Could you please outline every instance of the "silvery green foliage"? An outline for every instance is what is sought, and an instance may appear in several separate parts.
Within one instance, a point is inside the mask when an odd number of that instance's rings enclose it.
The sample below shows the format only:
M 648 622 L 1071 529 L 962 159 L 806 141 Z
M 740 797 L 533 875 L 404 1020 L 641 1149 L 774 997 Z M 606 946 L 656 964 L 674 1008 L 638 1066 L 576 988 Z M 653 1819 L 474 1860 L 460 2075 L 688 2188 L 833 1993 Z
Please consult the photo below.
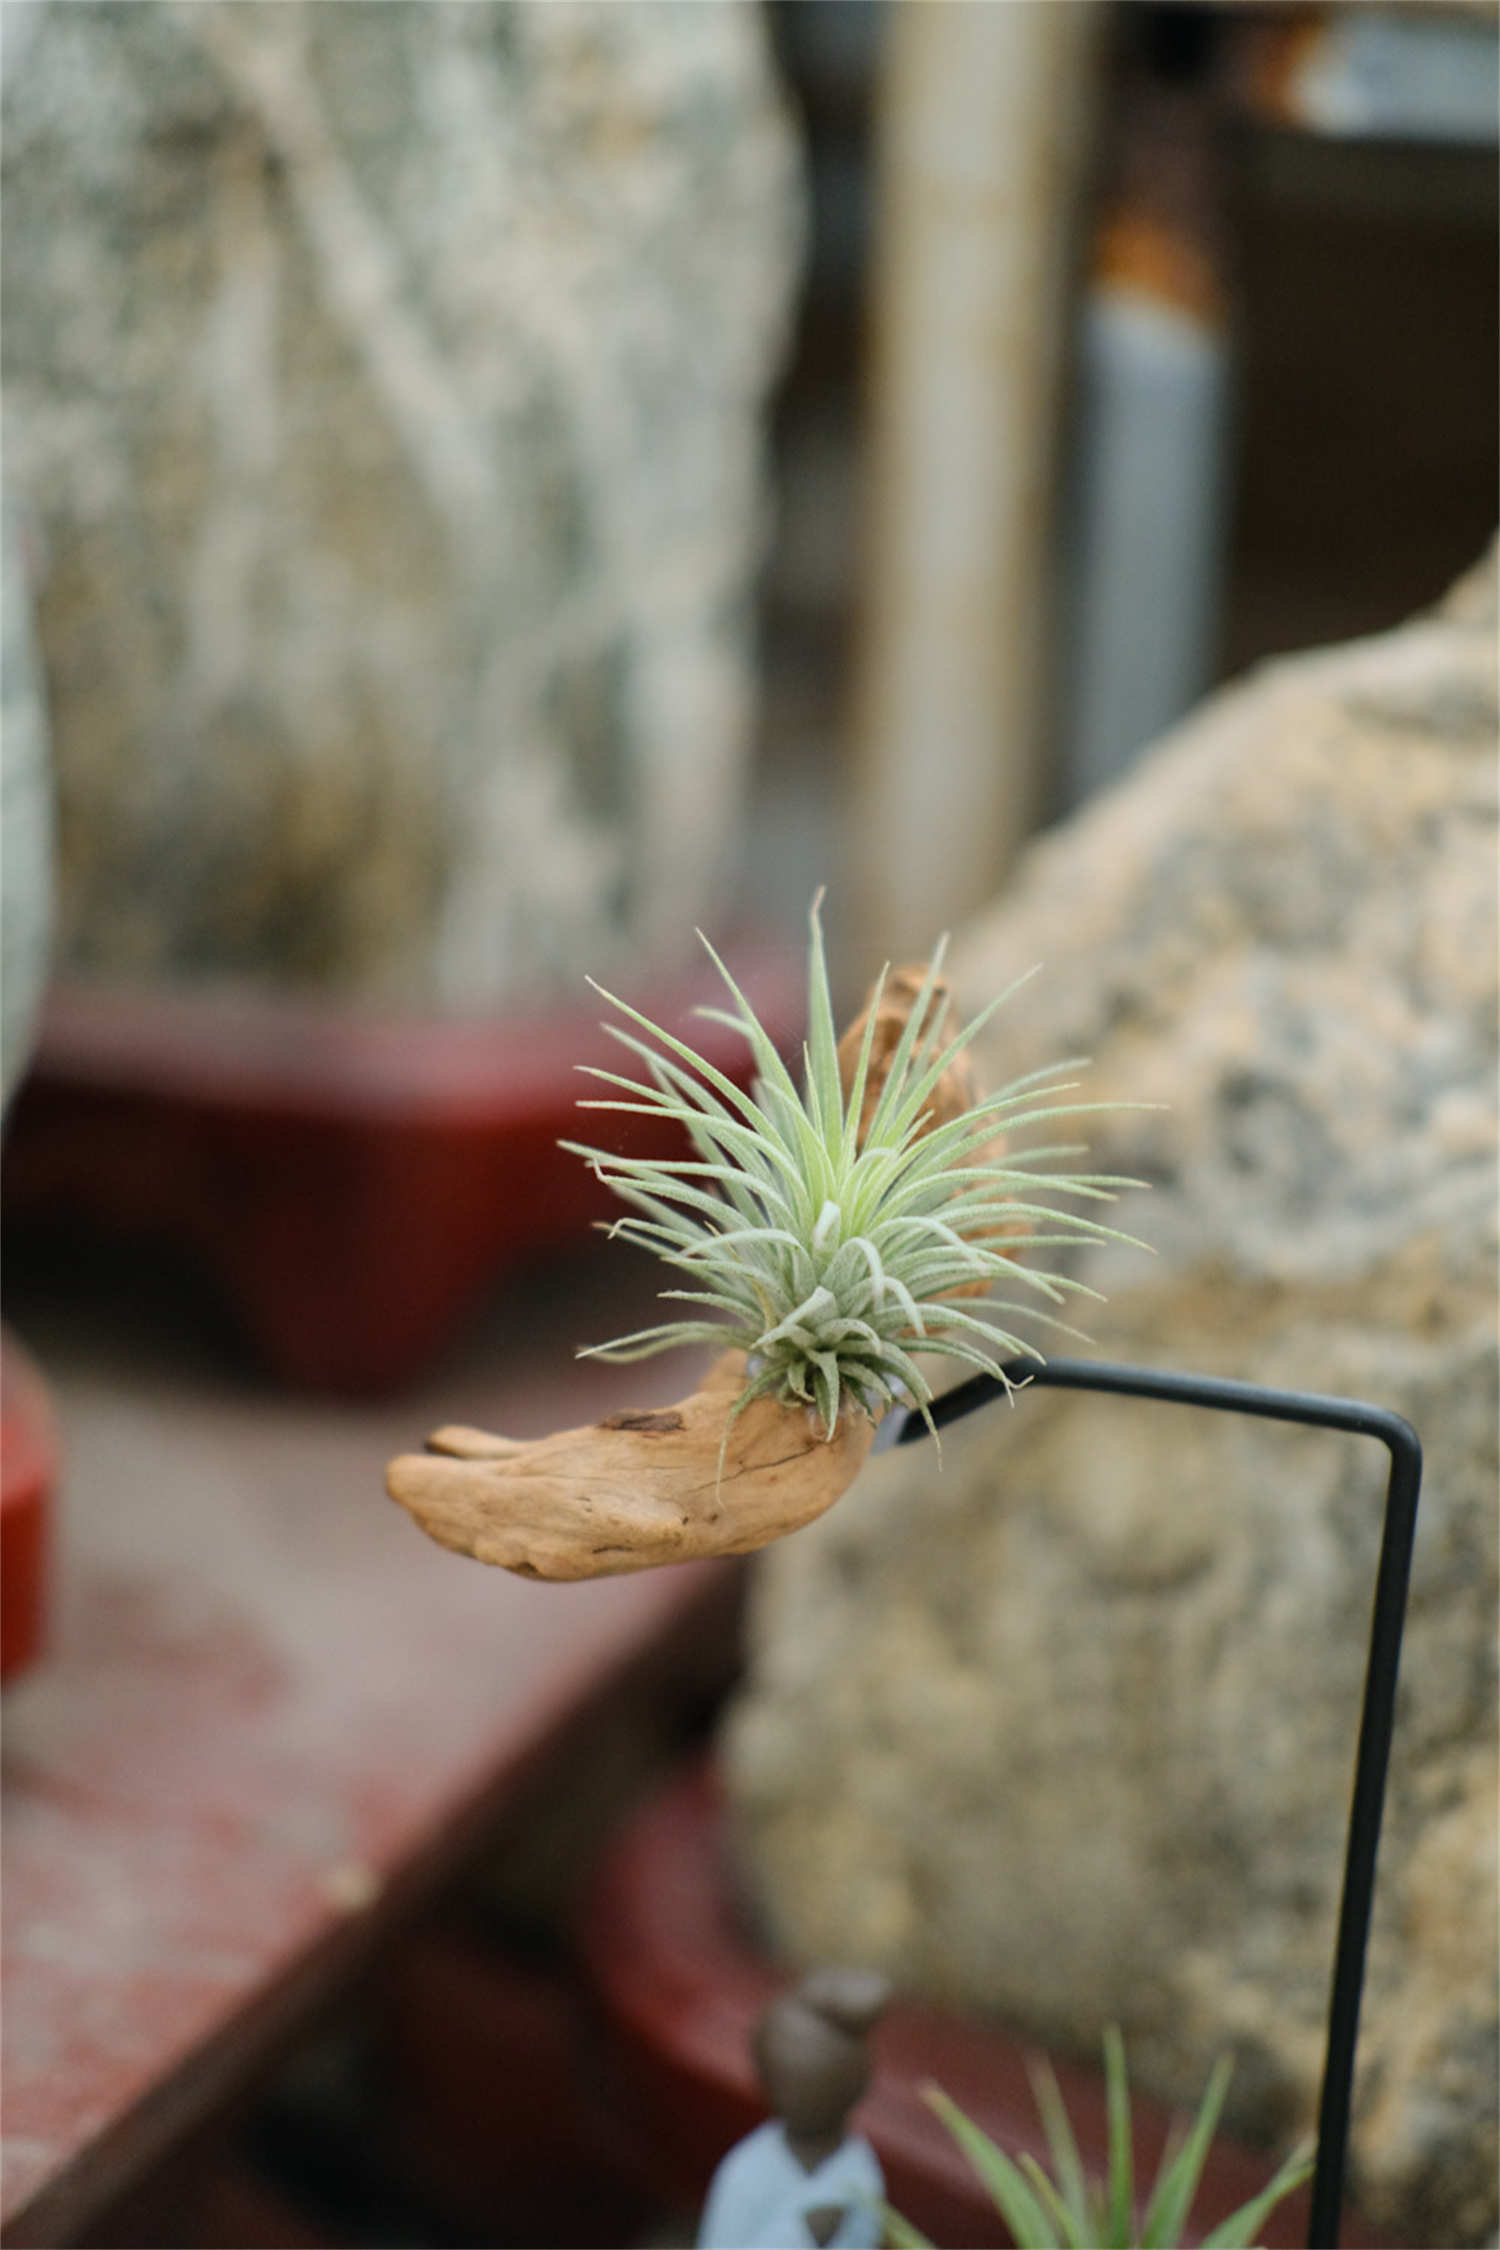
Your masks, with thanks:
M 1075 1061 L 1044 1065 L 951 1120 L 926 1131 L 938 1082 L 1008 994 L 944 1042 L 939 977 L 946 939 L 936 948 L 863 1136 L 859 1130 L 883 974 L 847 1095 L 843 1088 L 817 903 L 811 913 L 808 1036 L 800 1091 L 745 997 L 707 939 L 703 941 L 735 1005 L 698 1012 L 743 1033 L 761 1074 L 749 1096 L 686 1044 L 598 986 L 602 996 L 656 1044 L 614 1024 L 605 1027 L 648 1068 L 649 1085 L 600 1069 L 589 1073 L 623 1092 L 579 1105 L 659 1118 L 687 1128 L 695 1154 L 680 1160 L 647 1160 L 567 1143 L 638 1215 L 619 1219 L 610 1231 L 651 1250 L 698 1285 L 661 1292 L 694 1311 L 591 1349 L 590 1355 L 625 1361 L 691 1342 L 743 1348 L 751 1376 L 735 1410 L 766 1394 L 816 1407 L 830 1436 L 846 1402 L 876 1418 L 894 1403 L 911 1401 L 926 1415 L 933 1392 L 915 1354 L 950 1357 L 1007 1381 L 1005 1362 L 1043 1354 L 1003 1323 L 1011 1317 L 1079 1333 L 1040 1305 L 1060 1306 L 1084 1284 L 1016 1262 L 1012 1253 L 1115 1234 L 1057 1201 L 1108 1199 L 1118 1180 L 1049 1168 L 1082 1152 L 1079 1144 L 1049 1144 L 999 1158 L 985 1153 L 987 1142 L 1104 1105 L 1065 1102 Z M 1004 1280 L 1008 1294 L 957 1304 L 954 1289 Z

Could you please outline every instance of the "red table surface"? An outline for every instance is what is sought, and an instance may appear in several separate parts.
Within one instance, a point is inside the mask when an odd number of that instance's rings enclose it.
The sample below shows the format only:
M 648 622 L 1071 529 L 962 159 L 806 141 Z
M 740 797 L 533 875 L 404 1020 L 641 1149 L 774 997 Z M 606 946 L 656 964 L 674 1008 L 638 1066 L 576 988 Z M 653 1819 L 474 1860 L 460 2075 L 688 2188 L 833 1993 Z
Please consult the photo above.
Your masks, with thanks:
M 499 1328 L 418 1399 L 379 1408 L 319 1405 L 253 1389 L 215 1364 L 182 1366 L 119 1333 L 74 1344 L 54 1305 L 33 1337 L 53 1389 L 68 1470 L 60 1500 L 52 1630 L 45 1660 L 5 1694 L 3 1810 L 4 2240 L 61 2242 L 223 2096 L 473 1835 L 547 1737 L 718 1589 L 721 1566 L 705 1565 L 572 1586 L 535 1586 L 431 1546 L 381 1492 L 382 1461 L 444 1418 L 488 1423 L 523 1437 L 674 1390 L 673 1373 L 574 1366 L 570 1345 L 641 1317 L 641 1269 L 604 1254 L 615 1303 L 584 1302 L 569 1278 L 497 1317 Z

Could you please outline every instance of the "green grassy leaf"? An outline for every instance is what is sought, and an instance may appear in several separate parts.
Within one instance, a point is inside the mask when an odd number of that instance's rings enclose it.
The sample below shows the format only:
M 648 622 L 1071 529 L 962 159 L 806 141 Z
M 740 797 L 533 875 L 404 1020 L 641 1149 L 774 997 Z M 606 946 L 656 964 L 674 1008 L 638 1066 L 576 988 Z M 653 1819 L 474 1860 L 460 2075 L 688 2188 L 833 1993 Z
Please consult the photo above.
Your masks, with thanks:
M 1110 2025 L 1103 2034 L 1108 2122 L 1107 2241 L 1111 2250 L 1127 2250 L 1132 2240 L 1134 2213 L 1134 2184 L 1131 2112 L 1124 2046 L 1118 2026 Z
M 1298 2150 L 1286 2158 L 1263 2191 L 1222 2222 L 1204 2237 L 1203 2250 L 1248 2250 L 1265 2219 L 1276 2206 L 1311 2177 L 1315 2167 L 1313 2153 Z
M 1140 2250 L 1170 2250 L 1178 2241 L 1194 2199 L 1233 2071 L 1228 2058 L 1219 2058 L 1191 2128 L 1177 2148 L 1169 2142 L 1142 2221 Z
M 1079 2244 L 1086 2244 L 1094 2222 L 1083 2165 L 1054 2071 L 1044 2058 L 1032 2064 L 1028 2073 L 1060 2190 Z
M 1055 2077 L 1046 2063 L 1032 2067 L 1032 2083 L 1056 2178 L 1050 2177 L 1029 2153 L 1015 2163 L 937 2087 L 924 2088 L 924 2098 L 941 2118 L 990 2196 L 1020 2250 L 1178 2250 L 1226 2096 L 1231 2067 L 1226 2057 L 1217 2063 L 1189 2132 L 1166 2149 L 1138 2234 L 1136 2227 L 1130 2105 L 1123 2040 L 1117 2027 L 1109 2026 L 1104 2037 L 1108 2135 L 1108 2175 L 1102 2195 L 1090 2188 Z M 1267 2187 L 1203 2238 L 1203 2250 L 1248 2250 L 1269 2211 L 1310 2177 L 1314 2163 L 1308 2150 L 1297 2150 L 1284 2160 Z M 914 2229 L 889 2234 L 893 2242 L 921 2241 Z M 909 2228 L 897 2213 L 889 2213 L 888 2224 Z
M 1063 2240 L 1046 2209 L 1016 2163 L 937 2086 L 923 2089 L 923 2096 L 957 2143 L 989 2194 L 1011 2234 L 1017 2250 L 1064 2250 Z
M 895 2250 L 935 2250 L 934 2244 L 888 2202 L 882 2206 L 884 2240 Z

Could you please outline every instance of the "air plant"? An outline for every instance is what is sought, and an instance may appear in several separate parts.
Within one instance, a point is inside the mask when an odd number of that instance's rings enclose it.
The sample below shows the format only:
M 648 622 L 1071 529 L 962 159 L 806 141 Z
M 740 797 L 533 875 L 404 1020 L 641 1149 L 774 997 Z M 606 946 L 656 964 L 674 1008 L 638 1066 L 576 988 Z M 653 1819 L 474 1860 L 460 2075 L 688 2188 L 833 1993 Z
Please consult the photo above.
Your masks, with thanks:
M 712 1344 L 746 1353 L 746 1379 L 730 1418 L 763 1395 L 815 1410 L 829 1439 L 847 1409 L 877 1419 L 896 1403 L 910 1403 L 931 1423 L 932 1386 L 917 1356 L 953 1359 L 1013 1386 L 1015 1361 L 1044 1355 L 1009 1319 L 1080 1335 L 1058 1316 L 1070 1296 L 1099 1296 L 1075 1277 L 1019 1263 L 1018 1252 L 1131 1238 L 1067 1206 L 1107 1200 L 1130 1180 L 1055 1167 L 1086 1152 L 1081 1144 L 1060 1141 L 1012 1152 L 1014 1134 L 1119 1105 L 1070 1101 L 1079 1059 L 1045 1064 L 985 1098 L 955 1102 L 971 1043 L 1024 977 L 950 1037 L 941 941 L 920 980 L 892 1052 L 877 1055 L 874 1037 L 891 971 L 883 971 L 858 1038 L 837 1039 L 817 899 L 811 907 L 807 1031 L 800 1089 L 749 1002 L 708 940 L 702 939 L 734 1005 L 697 1011 L 747 1039 L 759 1077 L 748 1095 L 682 1040 L 598 985 L 593 989 L 633 1027 L 605 1026 L 648 1071 L 648 1082 L 584 1065 L 614 1091 L 579 1106 L 648 1117 L 687 1131 L 691 1157 L 646 1159 L 566 1142 L 632 1210 L 608 1231 L 648 1249 L 695 1284 L 660 1292 L 692 1311 L 592 1348 L 582 1356 L 633 1361 L 679 1345 Z
M 662 1292 L 690 1309 L 672 1320 L 592 1348 L 592 1356 L 633 1361 L 682 1343 L 721 1347 L 691 1395 L 527 1441 L 453 1424 L 387 1465 L 387 1489 L 429 1535 L 451 1549 L 534 1579 L 576 1580 L 755 1550 L 795 1532 L 833 1506 L 859 1474 L 886 1410 L 910 1402 L 934 1429 L 927 1355 L 958 1361 L 1018 1388 L 1017 1364 L 1043 1355 L 1010 1321 L 1073 1330 L 1058 1316 L 1072 1295 L 1096 1296 L 1073 1276 L 1021 1263 L 1030 1250 L 1130 1238 L 1069 1207 L 1135 1183 L 1063 1167 L 1083 1151 L 1064 1141 L 1013 1151 L 1015 1133 L 1115 1105 L 1073 1102 L 1072 1062 L 1049 1063 L 982 1100 L 975 1091 L 968 1049 L 1006 995 L 950 1036 L 941 944 L 924 970 L 885 971 L 863 1019 L 836 1038 L 817 902 L 811 914 L 808 1029 L 801 1090 L 713 947 L 733 1009 L 704 1011 L 748 1040 L 758 1079 L 748 1094 L 682 1040 L 605 992 L 626 1023 L 610 1027 L 647 1075 L 593 1072 L 611 1090 L 594 1103 L 686 1130 L 691 1155 L 646 1159 L 568 1143 L 631 1208 L 611 1231 L 652 1251 L 692 1285 Z

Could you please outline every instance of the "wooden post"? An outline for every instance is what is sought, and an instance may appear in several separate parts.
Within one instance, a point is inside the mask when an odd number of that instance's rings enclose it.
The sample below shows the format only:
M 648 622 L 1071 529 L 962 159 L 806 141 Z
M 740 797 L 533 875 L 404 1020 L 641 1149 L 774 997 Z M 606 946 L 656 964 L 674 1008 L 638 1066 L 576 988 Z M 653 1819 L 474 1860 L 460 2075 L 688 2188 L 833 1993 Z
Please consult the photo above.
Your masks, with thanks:
M 1054 447 L 1071 248 L 1099 11 L 1090 0 L 908 0 L 891 12 L 881 94 L 878 246 L 874 277 L 865 580 L 854 696 L 854 883 L 859 945 L 870 960 L 924 949 L 937 931 L 987 902 L 1038 814 Z

